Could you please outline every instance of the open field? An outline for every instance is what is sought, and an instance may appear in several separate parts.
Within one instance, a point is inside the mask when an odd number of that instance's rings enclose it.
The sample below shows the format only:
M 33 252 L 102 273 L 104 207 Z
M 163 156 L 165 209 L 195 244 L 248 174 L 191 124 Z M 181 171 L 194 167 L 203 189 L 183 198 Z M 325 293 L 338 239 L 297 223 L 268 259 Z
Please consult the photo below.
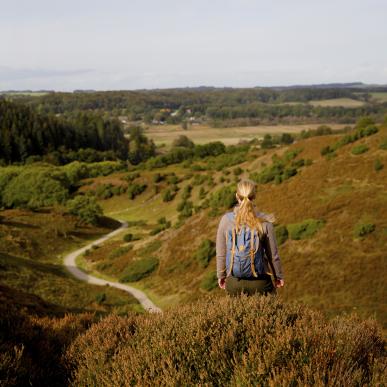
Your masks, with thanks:
M 180 135 L 185 135 L 198 144 L 207 143 L 213 141 L 221 141 L 227 145 L 231 145 L 236 144 L 242 141 L 250 140 L 254 138 L 263 138 L 264 134 L 300 133 L 302 130 L 315 129 L 322 124 L 306 124 L 304 125 L 266 125 L 242 127 L 212 128 L 206 125 L 190 125 L 188 130 L 183 130 L 180 125 L 163 125 L 151 126 L 145 130 L 145 134 L 152 139 L 156 145 L 164 144 L 168 146 Z M 338 124 L 326 124 L 335 130 L 341 129 L 346 125 Z
M 377 101 L 378 102 L 387 102 L 387 92 L 372 92 L 374 93 L 369 93 L 372 97 L 372 99 Z
M 365 102 L 356 100 L 349 98 L 337 98 L 335 99 L 317 100 L 313 101 L 309 101 L 309 105 L 310 104 L 316 107 L 316 106 L 327 107 L 336 107 L 353 108 L 360 107 L 364 105 L 364 103 Z

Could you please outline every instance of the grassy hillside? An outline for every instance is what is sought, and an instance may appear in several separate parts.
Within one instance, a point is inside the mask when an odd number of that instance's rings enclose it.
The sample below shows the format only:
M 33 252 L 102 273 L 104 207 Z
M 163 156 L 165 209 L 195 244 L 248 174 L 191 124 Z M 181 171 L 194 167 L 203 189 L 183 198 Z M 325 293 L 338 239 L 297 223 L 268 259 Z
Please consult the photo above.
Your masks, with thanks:
M 7 210 L 1 212 L 0 233 L 0 279 L 2 284 L 12 288 L 16 293 L 21 290 L 33 295 L 41 297 L 44 301 L 54 305 L 55 309 L 77 312 L 84 311 L 125 313 L 130 310 L 142 310 L 136 299 L 126 293 L 108 287 L 90 286 L 75 279 L 63 268 L 62 259 L 64 254 L 97 237 L 110 231 L 112 227 L 116 227 L 116 222 L 106 222 L 106 227 L 95 227 L 77 225 L 77 219 L 69 215 L 64 214 L 59 209 L 34 212 L 24 210 Z
M 144 263 L 145 274 L 134 285 L 150 291 L 164 307 L 201 297 L 214 287 L 214 258 L 205 268 L 197 257 L 197 251 L 204 239 L 214 240 L 220 216 L 225 209 L 217 206 L 213 194 L 223 187 L 231 186 L 242 177 L 251 176 L 264 183 L 280 159 L 285 165 L 285 171 L 271 182 L 259 185 L 256 205 L 259 209 L 276 215 L 278 225 L 285 226 L 289 235 L 280 248 L 286 276 L 286 287 L 279 293 L 285 300 L 299 300 L 317 307 L 331 315 L 354 310 L 363 316 L 374 316 L 386 326 L 387 318 L 383 285 L 386 279 L 385 247 L 387 243 L 387 186 L 387 155 L 386 148 L 387 129 L 383 126 L 378 133 L 349 141 L 347 135 L 320 136 L 299 141 L 286 148 L 278 148 L 263 152 L 252 148 L 240 163 L 223 167 L 219 160 L 181 164 L 160 169 L 139 171 L 133 182 L 147 185 L 146 190 L 131 200 L 125 193 L 99 202 L 110 216 L 131 221 L 129 232 L 134 240 L 125 242 L 122 234 L 102 248 L 92 251 L 85 257 L 89 270 L 123 280 L 126 272 L 139 266 L 147 257 L 155 258 L 152 270 L 145 271 L 149 262 Z M 171 201 L 162 200 L 167 189 L 178 191 Z M 102 184 L 113 176 L 95 179 L 95 184 Z M 160 182 L 154 183 L 155 173 L 164 176 Z M 192 210 L 181 206 L 187 201 L 192 203 Z M 215 288 L 211 292 L 220 297 L 221 291 Z M 189 184 L 192 188 L 188 194 L 186 188 Z M 330 151 L 326 153 L 327 146 L 331 146 Z

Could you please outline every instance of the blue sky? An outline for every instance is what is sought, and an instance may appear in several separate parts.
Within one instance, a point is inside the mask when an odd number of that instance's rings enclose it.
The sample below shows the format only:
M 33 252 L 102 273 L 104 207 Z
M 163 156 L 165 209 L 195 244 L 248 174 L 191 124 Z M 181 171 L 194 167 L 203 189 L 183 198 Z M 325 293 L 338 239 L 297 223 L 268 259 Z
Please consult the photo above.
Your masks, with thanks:
M 387 1 L 383 0 L 206 0 L 76 0 L 59 1 L 51 0 L 1 0 L 0 21 L 0 90 L 17 89 L 52 89 L 59 90 L 92 89 L 100 90 L 181 87 L 202 85 L 244 87 L 360 81 L 370 83 L 387 83 Z

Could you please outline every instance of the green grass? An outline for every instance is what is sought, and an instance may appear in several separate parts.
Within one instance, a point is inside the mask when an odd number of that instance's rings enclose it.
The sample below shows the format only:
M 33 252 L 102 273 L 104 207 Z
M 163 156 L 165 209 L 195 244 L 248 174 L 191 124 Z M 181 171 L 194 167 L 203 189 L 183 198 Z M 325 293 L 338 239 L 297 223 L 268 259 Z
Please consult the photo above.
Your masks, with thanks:
M 292 240 L 298 240 L 310 238 L 314 236 L 324 225 L 324 221 L 320 220 L 312 219 L 307 219 L 299 223 L 289 224 L 288 223 L 287 228 L 289 236 Z
M 371 95 L 372 99 L 376 100 L 376 101 L 381 103 L 383 102 L 387 102 L 387 92 L 371 92 L 373 93 L 368 93 Z
M 359 107 L 364 105 L 364 103 L 365 102 L 356 100 L 349 98 L 337 98 L 335 99 L 318 100 L 310 101 L 308 103 L 314 106 L 329 107 L 335 107 L 354 108 Z

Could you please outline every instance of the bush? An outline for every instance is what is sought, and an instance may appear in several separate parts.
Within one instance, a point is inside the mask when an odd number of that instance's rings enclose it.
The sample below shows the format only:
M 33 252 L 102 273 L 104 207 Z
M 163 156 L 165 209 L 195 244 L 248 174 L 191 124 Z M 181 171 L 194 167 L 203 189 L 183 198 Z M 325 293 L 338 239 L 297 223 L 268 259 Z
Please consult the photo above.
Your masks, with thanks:
M 289 224 L 287 227 L 288 232 L 291 239 L 296 240 L 305 239 L 314 236 L 318 230 L 322 228 L 325 222 L 321 220 L 312 219 L 308 219 L 299 223 Z
M 206 240 L 203 240 L 199 247 L 196 251 L 193 257 L 197 260 L 201 267 L 206 268 L 208 265 L 210 261 L 216 254 L 215 243 L 208 239 L 204 239 Z
M 175 194 L 170 191 L 172 190 L 168 189 L 164 192 L 163 197 L 163 202 L 168 202 L 173 200 L 175 196 Z
M 139 195 L 146 190 L 147 186 L 146 184 L 133 184 L 128 187 L 127 191 L 129 199 L 131 200 L 135 199 L 135 197 Z
M 354 226 L 354 233 L 355 237 L 362 237 L 371 233 L 374 232 L 375 228 L 376 228 L 375 224 L 371 223 L 363 223 L 361 222 Z
M 233 174 L 236 176 L 240 176 L 243 172 L 242 168 L 238 167 L 237 167 L 233 169 Z
M 236 189 L 233 187 L 227 186 L 221 188 L 217 191 L 211 195 L 209 202 L 210 206 L 214 209 L 219 209 L 223 208 L 227 209 L 233 207 L 236 203 L 236 195 L 235 197 Z
M 131 262 L 128 267 L 124 271 L 124 275 L 120 278 L 120 282 L 136 282 L 149 275 L 157 268 L 159 262 L 158 258 L 150 256 L 150 257 L 141 258 L 141 259 Z
M 218 286 L 218 282 L 217 275 L 215 271 L 211 271 L 211 272 L 206 273 L 203 278 L 200 285 L 201 289 L 203 289 L 207 291 L 210 291 L 214 289 Z
M 131 250 L 132 247 L 128 246 L 123 246 L 116 248 L 111 251 L 108 256 L 109 259 L 114 259 L 122 256 Z
M 383 169 L 384 166 L 380 160 L 381 159 L 376 159 L 374 162 L 374 170 L 377 171 L 381 171 L 379 170 Z
M 379 146 L 379 149 L 386 150 L 387 150 L 387 138 L 386 138 L 382 140 Z
M 276 238 L 278 245 L 280 245 L 282 244 L 288 239 L 289 233 L 285 225 L 279 225 L 275 227 L 275 232 Z
M 95 225 L 97 224 L 99 219 L 103 214 L 102 208 L 99 205 L 94 197 L 78 195 L 73 199 L 68 201 L 66 206 L 69 212 L 74 215 L 79 217 L 83 222 Z
M 46 206 L 50 206 L 59 203 L 63 205 L 69 196 L 70 183 L 66 174 L 60 168 L 42 167 L 31 167 L 22 167 L 19 172 L 12 168 L 7 172 L 8 168 L 5 168 L 5 172 L 1 172 L 1 178 L 0 182 L 3 186 L 3 190 L 1 194 L 3 205 L 8 208 L 15 207 L 26 207 L 34 209 Z
M 351 149 L 351 153 L 354 155 L 359 155 L 364 153 L 368 151 L 370 149 L 364 144 L 360 144 L 355 146 Z
M 123 241 L 127 242 L 131 242 L 133 239 L 133 235 L 132 233 L 128 233 L 124 235 L 123 240 Z
M 275 297 L 254 296 L 240 297 L 209 298 L 204 301 L 169 309 L 161 315 L 148 314 L 137 316 L 120 317 L 112 315 L 93 325 L 85 334 L 78 336 L 66 352 L 65 360 L 72 372 L 71 385 L 95 385 L 192 386 L 197 385 L 208 386 L 348 386 L 383 385 L 385 361 L 383 336 L 373 320 L 361 321 L 356 316 L 341 316 L 328 321 L 323 315 L 300 304 L 286 303 Z

